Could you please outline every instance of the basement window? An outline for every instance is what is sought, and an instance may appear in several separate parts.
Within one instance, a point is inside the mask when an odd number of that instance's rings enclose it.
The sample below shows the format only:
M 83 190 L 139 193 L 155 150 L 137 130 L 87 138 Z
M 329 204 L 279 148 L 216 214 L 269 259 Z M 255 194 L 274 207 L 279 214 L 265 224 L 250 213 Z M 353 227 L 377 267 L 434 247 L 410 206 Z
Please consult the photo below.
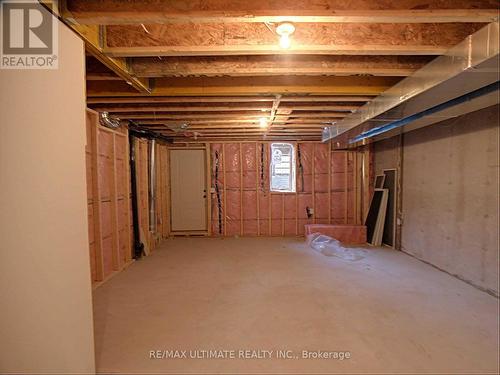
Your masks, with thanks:
M 271 143 L 270 181 L 270 190 L 276 192 L 296 192 L 295 165 L 295 156 L 294 145 L 287 143 Z

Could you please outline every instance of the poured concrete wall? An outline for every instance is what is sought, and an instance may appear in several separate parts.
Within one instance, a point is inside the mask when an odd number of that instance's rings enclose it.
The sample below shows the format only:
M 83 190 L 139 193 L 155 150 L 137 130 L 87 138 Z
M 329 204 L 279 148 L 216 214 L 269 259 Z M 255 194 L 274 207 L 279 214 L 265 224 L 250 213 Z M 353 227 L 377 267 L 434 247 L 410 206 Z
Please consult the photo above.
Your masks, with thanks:
M 60 24 L 59 29 L 59 70 L 0 70 L 0 236 L 1 240 L 0 283 L 0 373 L 93 373 L 95 369 L 90 270 L 87 231 L 87 212 L 85 170 L 85 104 L 84 43 L 72 32 Z
M 404 134 L 402 158 L 402 216 L 401 249 L 483 289 L 498 295 L 498 250 L 499 144 L 498 105 Z M 375 144 L 375 171 L 397 166 L 398 154 L 397 137 Z
M 373 147 L 375 158 L 375 163 L 374 167 L 376 176 L 382 174 L 384 169 L 392 169 L 398 167 L 398 159 L 400 151 L 399 147 L 400 141 L 399 136 L 395 136 L 375 143 Z

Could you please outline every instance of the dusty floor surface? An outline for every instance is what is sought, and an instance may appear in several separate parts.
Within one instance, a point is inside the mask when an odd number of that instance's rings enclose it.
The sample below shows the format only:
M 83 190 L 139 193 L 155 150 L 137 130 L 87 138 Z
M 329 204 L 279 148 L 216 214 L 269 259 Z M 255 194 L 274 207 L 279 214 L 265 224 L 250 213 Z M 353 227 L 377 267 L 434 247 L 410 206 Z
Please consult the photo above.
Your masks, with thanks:
M 498 299 L 476 289 L 453 277 L 400 252 L 386 249 L 371 249 L 367 257 L 354 263 L 312 251 L 299 239 L 268 238 L 242 239 L 177 238 L 167 241 L 149 257 L 138 261 L 96 290 L 94 296 L 96 357 L 98 372 L 171 373 L 333 373 L 445 373 L 498 373 Z M 302 350 L 315 351 L 350 352 L 350 359 L 302 359 Z M 234 349 L 235 359 L 193 359 L 188 357 L 197 350 L 226 350 L 229 357 Z M 149 359 L 152 350 L 173 350 L 186 351 L 186 359 Z M 242 354 L 268 356 L 268 352 L 240 353 L 244 349 L 273 351 L 270 358 L 237 358 Z M 292 351 L 289 359 L 276 358 L 276 350 Z

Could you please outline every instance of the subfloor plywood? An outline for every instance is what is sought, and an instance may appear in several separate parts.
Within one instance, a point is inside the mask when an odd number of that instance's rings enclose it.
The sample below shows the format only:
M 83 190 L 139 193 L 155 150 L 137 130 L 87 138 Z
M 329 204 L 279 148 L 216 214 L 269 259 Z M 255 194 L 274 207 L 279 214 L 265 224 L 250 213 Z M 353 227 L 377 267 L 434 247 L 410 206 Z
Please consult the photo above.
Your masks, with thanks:
M 165 242 L 150 257 L 137 261 L 94 292 L 97 367 L 99 372 L 239 373 L 243 372 L 270 373 L 278 372 L 297 373 L 360 373 L 445 373 L 494 373 L 498 371 L 498 299 L 403 253 L 387 249 L 369 248 L 370 254 L 359 262 L 349 262 L 333 257 L 326 257 L 306 247 L 302 239 L 280 238 L 175 238 Z M 149 359 L 150 350 L 207 350 L 212 349 L 293 350 L 299 359 L 210 359 Z M 300 359 L 302 350 L 350 351 L 350 360 Z

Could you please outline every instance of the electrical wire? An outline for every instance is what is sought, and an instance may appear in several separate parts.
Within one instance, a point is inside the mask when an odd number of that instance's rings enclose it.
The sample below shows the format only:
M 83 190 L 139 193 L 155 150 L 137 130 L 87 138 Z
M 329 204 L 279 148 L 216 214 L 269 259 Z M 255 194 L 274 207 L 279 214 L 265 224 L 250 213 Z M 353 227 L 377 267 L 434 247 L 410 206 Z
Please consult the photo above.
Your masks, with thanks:
M 300 146 L 299 142 L 297 145 L 297 155 L 298 161 L 299 173 L 301 177 L 301 192 L 304 192 L 304 177 L 302 161 Z
M 216 191 L 218 210 L 218 224 L 219 234 L 222 234 L 223 229 L 222 226 L 222 205 L 219 186 L 218 178 L 219 170 L 219 152 L 215 150 L 215 160 L 214 164 L 215 166 L 214 177 L 215 193 Z

